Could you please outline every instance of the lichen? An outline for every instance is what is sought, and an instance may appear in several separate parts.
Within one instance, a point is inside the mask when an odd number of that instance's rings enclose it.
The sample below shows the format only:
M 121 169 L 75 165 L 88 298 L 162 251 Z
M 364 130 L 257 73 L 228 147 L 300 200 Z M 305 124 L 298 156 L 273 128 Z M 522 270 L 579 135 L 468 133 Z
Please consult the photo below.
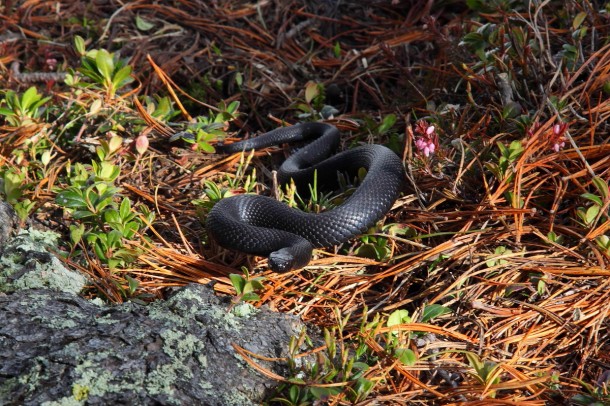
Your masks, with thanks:
M 78 294 L 86 284 L 86 278 L 80 273 L 68 270 L 58 258 L 47 251 L 46 247 L 54 247 L 59 237 L 56 233 L 41 231 L 33 229 L 23 230 L 3 248 L 3 254 L 0 258 L 0 292 L 12 292 L 17 290 L 46 288 Z
M 241 328 L 240 320 L 232 313 L 227 311 L 224 307 L 218 306 L 213 306 L 205 302 L 200 295 L 190 289 L 186 289 L 169 298 L 165 303 L 160 301 L 152 303 L 149 307 L 149 314 L 152 319 L 167 321 L 169 326 L 184 327 L 193 322 L 193 319 L 196 314 L 199 321 L 203 318 L 207 319 L 205 325 L 214 328 L 229 329 L 239 331 Z M 176 314 L 180 315 L 177 319 Z
M 245 302 L 238 304 L 233 307 L 232 312 L 235 316 L 242 318 L 248 318 L 252 315 L 256 314 L 259 310 L 255 307 L 249 303 Z
M 161 331 L 160 335 L 164 341 L 163 346 L 163 351 L 172 359 L 184 360 L 191 356 L 191 355 L 199 353 L 203 351 L 205 346 L 202 340 L 191 334 L 186 334 L 180 331 L 171 329 L 168 329 Z

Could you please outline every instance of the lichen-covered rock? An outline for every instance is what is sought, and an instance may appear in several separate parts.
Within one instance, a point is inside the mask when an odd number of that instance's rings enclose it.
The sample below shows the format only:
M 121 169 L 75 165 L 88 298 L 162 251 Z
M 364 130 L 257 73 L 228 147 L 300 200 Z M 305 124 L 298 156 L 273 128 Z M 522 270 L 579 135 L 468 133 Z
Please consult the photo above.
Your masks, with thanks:
M 80 273 L 67 269 L 57 257 L 47 251 L 48 247 L 56 247 L 59 235 L 49 231 L 40 231 L 33 228 L 22 230 L 13 238 L 3 242 L 0 254 L 0 292 L 6 293 L 24 289 L 38 289 L 45 288 L 77 294 L 82 290 L 86 282 L 86 278 Z
M 130 303 L 117 306 L 98 305 L 67 292 L 31 289 L 0 296 L 0 405 L 97 405 L 118 404 L 141 405 L 159 404 L 168 405 L 246 405 L 259 403 L 275 382 L 259 374 L 234 352 L 233 343 L 255 353 L 269 357 L 284 357 L 290 337 L 298 334 L 302 327 L 297 318 L 269 311 L 240 308 L 238 312 L 229 311 L 228 299 L 216 297 L 209 286 L 191 285 L 175 291 L 167 300 L 155 302 L 147 306 Z M 268 368 L 280 374 L 279 365 L 264 364 Z
M 0 253 L 4 244 L 14 234 L 18 228 L 19 223 L 19 219 L 11 205 L 1 200 L 0 201 Z

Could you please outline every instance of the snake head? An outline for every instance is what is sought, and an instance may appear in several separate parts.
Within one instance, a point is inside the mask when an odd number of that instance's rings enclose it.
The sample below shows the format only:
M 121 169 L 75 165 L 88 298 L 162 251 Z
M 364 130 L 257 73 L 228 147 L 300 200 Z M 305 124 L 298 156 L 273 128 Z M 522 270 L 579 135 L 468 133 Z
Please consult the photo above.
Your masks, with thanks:
M 290 253 L 288 249 L 284 248 L 277 251 L 273 252 L 269 255 L 268 262 L 269 267 L 275 272 L 280 273 L 284 273 L 292 270 L 295 266 L 294 267 L 295 260 L 294 256 Z
M 311 259 L 313 247 L 309 241 L 303 238 L 296 236 L 295 237 L 291 245 L 273 252 L 269 256 L 268 263 L 270 268 L 275 272 L 282 273 L 295 269 L 299 269 L 307 265 Z

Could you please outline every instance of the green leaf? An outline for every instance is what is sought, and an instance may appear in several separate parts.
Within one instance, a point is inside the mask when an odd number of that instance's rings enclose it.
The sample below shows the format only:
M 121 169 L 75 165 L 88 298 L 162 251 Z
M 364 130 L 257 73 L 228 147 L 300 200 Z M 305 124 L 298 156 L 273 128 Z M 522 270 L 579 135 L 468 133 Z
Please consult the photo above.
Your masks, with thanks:
M 240 105 L 240 102 L 238 101 L 234 101 L 230 103 L 226 110 L 229 114 L 233 115 L 236 112 Z
M 316 399 L 326 401 L 329 397 L 337 395 L 341 393 L 341 389 L 338 387 L 309 387 L 309 391 Z
M 600 210 L 600 206 L 593 206 L 589 207 L 586 212 L 585 218 L 585 222 L 587 225 L 591 225 L 594 221 L 598 215 Z
M 115 89 L 117 90 L 129 83 L 133 81 L 133 78 L 130 76 L 132 71 L 132 67 L 130 65 L 126 65 L 116 72 L 112 80 L 112 83 Z
M 375 259 L 378 259 L 378 253 L 376 248 L 374 244 L 370 243 L 366 243 L 357 248 L 357 249 L 355 253 L 359 257 Z
M 126 278 L 128 282 L 129 290 L 130 295 L 134 295 L 133 294 L 136 290 L 140 284 L 140 281 L 137 280 L 128 275 L 126 275 L 125 278 Z
M 253 292 L 248 292 L 250 293 L 246 293 L 242 296 L 242 300 L 245 301 L 259 301 L 260 299 L 259 295 Z
M 311 81 L 306 84 L 305 93 L 305 99 L 307 103 L 311 103 L 311 101 L 320 95 L 320 90 L 319 85 L 315 82 Z
M 604 200 L 608 199 L 610 195 L 609 188 L 607 182 L 603 179 L 597 176 L 592 179 L 592 181 Z
M 508 157 L 509 161 L 513 162 L 515 160 L 522 154 L 523 150 L 523 148 L 521 142 L 517 140 L 516 140 L 512 142 L 511 143 L 509 147 L 509 153 Z
M 229 277 L 233 286 L 235 289 L 238 295 L 242 295 L 243 289 L 246 283 L 246 281 L 241 275 L 235 274 L 230 274 Z
M 95 214 L 88 210 L 77 210 L 72 213 L 72 217 L 77 220 L 87 219 L 88 218 L 95 217 Z
M 334 46 L 333 49 L 333 53 L 336 58 L 339 58 L 341 55 L 341 46 L 339 42 L 337 41 Z
M 411 318 L 409 317 L 409 313 L 407 310 L 401 309 L 397 310 L 390 314 L 386 323 L 388 327 L 389 327 L 402 324 L 411 322 Z
M 125 197 L 121 203 L 120 206 L 119 210 L 120 218 L 123 220 L 128 220 L 131 214 L 131 203 L 129 199 L 130 198 Z
M 488 384 L 488 381 L 498 367 L 497 363 L 490 361 L 483 361 L 475 354 L 471 352 L 464 352 L 471 366 L 475 369 L 477 376 L 483 384 Z M 500 380 L 498 378 L 494 379 L 494 383 L 496 383 Z
M 70 237 L 71 241 L 75 246 L 81 240 L 85 230 L 85 228 L 84 224 L 80 224 L 78 225 L 70 225 Z
M 3 115 L 8 117 L 11 116 L 15 116 L 16 114 L 14 111 L 6 108 L 0 108 L 0 115 Z
M 21 100 L 21 107 L 23 111 L 27 111 L 31 109 L 29 108 L 34 105 L 41 98 L 37 91 L 36 87 L 32 86 L 32 87 L 28 88 L 24 93 Z
M 509 155 L 509 150 L 502 142 L 498 141 L 497 144 L 498 147 L 500 151 L 501 156 L 506 157 L 510 156 Z
M 70 208 L 87 208 L 87 203 L 79 188 L 71 187 L 59 193 L 56 198 L 56 203 L 63 207 Z
M 234 79 L 238 87 L 241 87 L 243 84 L 243 76 L 241 72 L 236 72 Z
M 575 30 L 579 28 L 580 27 L 587 16 L 587 12 L 583 12 L 585 11 L 578 13 L 575 17 L 572 24 L 572 28 Z
M 408 366 L 414 366 L 417 361 L 417 356 L 414 351 L 408 348 L 396 348 L 394 352 L 395 356 L 399 359 L 400 362 Z
M 471 367 L 473 367 L 478 374 L 483 368 L 484 364 L 479 357 L 475 353 L 469 352 L 465 352 L 465 355 Z
M 122 236 L 122 235 L 119 231 L 115 230 L 111 230 L 107 235 L 107 244 L 109 248 L 116 248 L 122 246 L 121 240 Z
M 451 309 L 441 305 L 437 304 L 425 305 L 422 315 L 421 322 L 425 323 L 431 320 L 444 314 L 451 313 Z
M 358 401 L 363 400 L 373 388 L 375 384 L 373 381 L 363 378 L 359 378 L 354 385 L 353 389 L 357 396 L 355 400 Z
M 215 153 L 215 148 L 210 144 L 206 142 L 199 142 L 197 145 L 200 150 L 206 153 Z
M 590 193 L 585 193 L 580 195 L 582 197 L 589 200 L 593 202 L 597 205 L 599 206 L 603 206 L 603 200 L 598 196 L 594 194 Z
M 154 24 L 144 19 L 138 15 L 136 15 L 136 27 L 141 31 L 147 31 L 153 28 Z
M 112 83 L 112 80 L 114 68 L 114 62 L 112 57 L 110 53 L 104 49 L 100 49 L 96 54 L 95 60 L 97 68 L 100 73 L 104 79 L 106 84 Z
M 397 120 L 396 115 L 394 114 L 389 114 L 384 117 L 384 118 L 381 124 L 379 125 L 378 129 L 378 133 L 380 134 L 384 134 L 388 131 L 393 127 Z
M 291 387 L 289 390 L 289 395 L 290 399 L 292 402 L 292 404 L 297 404 L 298 401 L 300 396 L 300 391 L 298 386 L 291 386 Z
M 264 278 L 255 278 L 249 281 L 254 291 L 255 290 L 260 290 L 264 289 L 264 287 L 262 283 L 263 279 Z
M 74 46 L 77 52 L 81 55 L 85 55 L 86 51 L 85 47 L 85 43 L 84 39 L 81 36 L 77 35 L 74 38 Z
M 104 219 L 106 223 L 116 223 L 120 224 L 121 223 L 121 219 L 118 211 L 113 209 L 109 210 L 104 211 Z

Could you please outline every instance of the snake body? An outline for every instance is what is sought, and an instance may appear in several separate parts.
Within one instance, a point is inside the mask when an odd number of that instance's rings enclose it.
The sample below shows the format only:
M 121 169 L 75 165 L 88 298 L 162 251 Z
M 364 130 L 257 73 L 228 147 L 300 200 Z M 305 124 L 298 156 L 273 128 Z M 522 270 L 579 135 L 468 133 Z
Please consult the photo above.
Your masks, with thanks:
M 406 178 L 401 160 L 392 150 L 380 145 L 365 145 L 331 155 L 339 145 L 340 137 L 339 130 L 331 124 L 312 122 L 276 129 L 260 136 L 220 147 L 221 152 L 230 153 L 262 148 L 283 143 L 312 141 L 290 156 L 278 169 L 278 180 L 283 185 L 292 178 L 295 182 L 298 190 L 305 190 L 317 171 L 318 187 L 332 188 L 337 186 L 337 172 L 346 172 L 353 177 L 360 168 L 365 168 L 367 173 L 360 185 L 344 203 L 330 210 L 318 214 L 302 212 L 269 197 L 254 195 L 239 195 L 222 199 L 214 205 L 206 220 L 207 233 L 223 247 L 242 252 L 269 257 L 269 267 L 275 272 L 283 272 L 304 267 L 310 261 L 313 248 L 329 247 L 340 244 L 366 231 L 389 211 L 401 192 Z

